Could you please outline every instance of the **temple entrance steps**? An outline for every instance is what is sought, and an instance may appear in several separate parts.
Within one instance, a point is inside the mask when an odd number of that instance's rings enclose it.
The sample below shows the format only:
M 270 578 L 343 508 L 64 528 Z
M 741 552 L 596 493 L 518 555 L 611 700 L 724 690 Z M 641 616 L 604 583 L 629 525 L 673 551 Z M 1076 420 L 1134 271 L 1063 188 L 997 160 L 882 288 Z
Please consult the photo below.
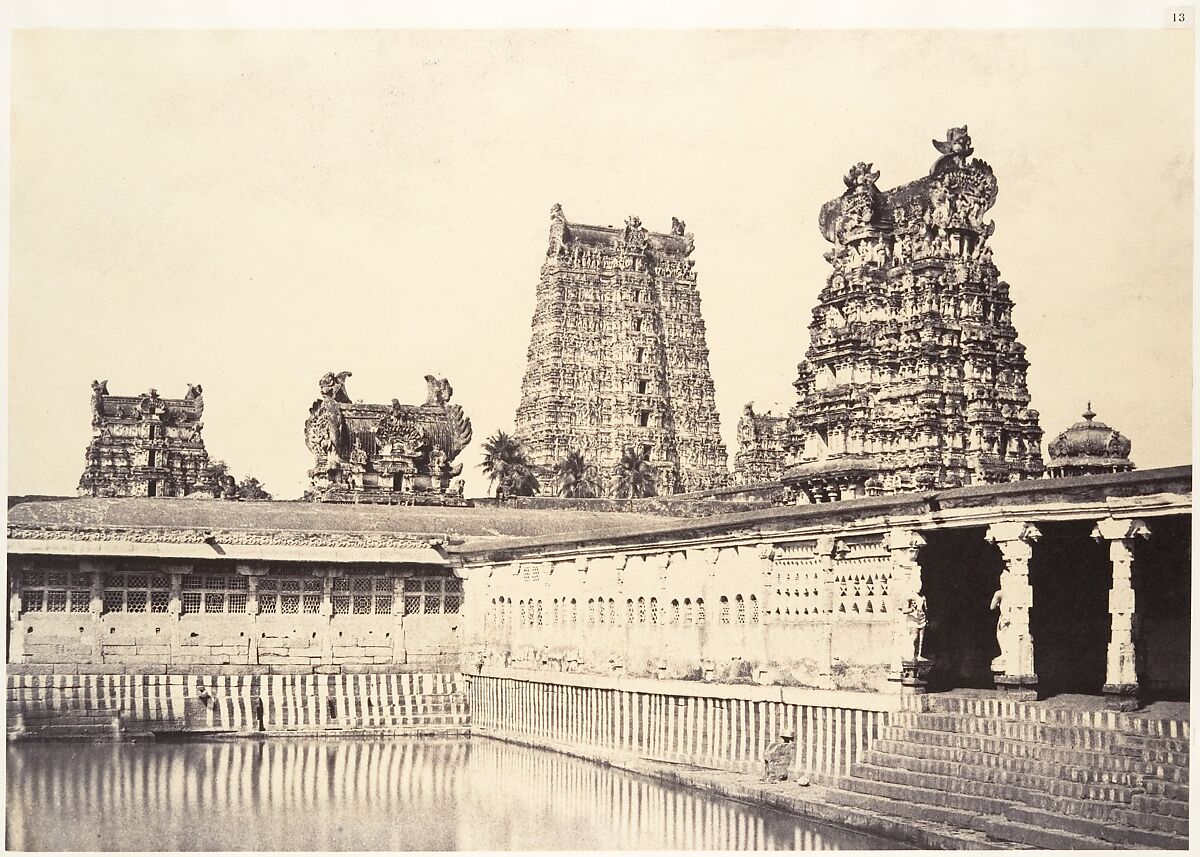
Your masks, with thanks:
M 1164 717 L 983 697 L 937 694 L 917 699 L 909 710 L 899 711 L 848 775 L 832 780 L 828 801 L 886 815 L 935 822 L 987 834 L 993 840 L 1041 848 L 1188 848 L 1189 721 L 1182 717 Z

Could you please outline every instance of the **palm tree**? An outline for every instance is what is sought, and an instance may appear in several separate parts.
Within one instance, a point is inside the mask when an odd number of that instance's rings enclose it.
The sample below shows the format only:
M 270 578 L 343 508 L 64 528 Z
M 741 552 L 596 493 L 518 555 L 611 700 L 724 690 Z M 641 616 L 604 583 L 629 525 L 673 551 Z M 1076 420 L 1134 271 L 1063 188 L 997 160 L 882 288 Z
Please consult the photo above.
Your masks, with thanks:
M 632 510 L 633 498 L 655 496 L 656 492 L 655 484 L 656 474 L 654 467 L 648 463 L 648 456 L 643 452 L 639 452 L 630 446 L 623 451 L 620 459 L 614 467 L 616 482 L 615 496 L 629 498 Z
M 572 450 L 555 466 L 555 473 L 558 484 L 558 494 L 563 497 L 576 498 L 595 498 L 599 492 L 599 483 L 595 466 L 587 463 L 581 451 Z
M 497 495 L 531 496 L 540 488 L 536 475 L 528 461 L 522 441 L 518 438 L 498 430 L 494 435 L 486 440 L 483 446 L 484 452 L 481 468 L 488 477 L 490 484 L 497 484 Z

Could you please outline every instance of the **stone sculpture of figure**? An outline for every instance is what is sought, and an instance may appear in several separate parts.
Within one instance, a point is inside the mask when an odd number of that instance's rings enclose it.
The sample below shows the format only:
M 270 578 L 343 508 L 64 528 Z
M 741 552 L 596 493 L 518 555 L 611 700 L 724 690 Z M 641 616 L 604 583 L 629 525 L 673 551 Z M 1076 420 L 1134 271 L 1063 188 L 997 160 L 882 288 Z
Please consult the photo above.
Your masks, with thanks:
M 464 492 L 465 484 L 465 479 L 459 478 L 453 481 L 449 489 L 448 493 L 453 496 L 462 497 Z
M 671 234 L 680 237 L 684 236 L 686 226 L 685 221 L 672 216 Z
M 945 142 L 933 140 L 933 145 L 942 155 L 931 170 L 931 175 L 935 174 L 943 168 L 966 167 L 966 158 L 973 154 L 972 141 L 966 126 L 947 129 L 947 138 Z
M 103 398 L 108 395 L 107 386 L 107 380 L 101 381 L 93 380 L 92 385 L 92 396 L 91 400 L 92 416 L 92 426 L 98 426 L 102 422 L 103 412 Z
M 218 487 L 220 499 L 233 500 L 237 500 L 239 497 L 238 490 L 235 478 L 231 475 L 226 474 L 222 476 Z
M 905 605 L 901 610 L 905 617 L 906 627 L 909 637 L 912 641 L 912 660 L 920 660 L 923 655 L 923 643 L 925 630 L 927 626 L 927 610 L 926 599 L 919 592 L 908 598 Z
M 447 462 L 446 456 L 440 445 L 435 443 L 430 451 L 429 460 L 430 473 L 436 487 L 446 468 Z
M 738 423 L 737 430 L 737 437 L 739 444 L 745 447 L 752 445 L 756 438 L 756 433 L 754 419 L 753 403 L 747 403 L 744 407 L 743 414 Z
M 185 399 L 192 402 L 197 420 L 203 413 L 204 408 L 203 389 L 200 384 L 195 384 L 187 383 L 187 392 Z
M 439 379 L 432 375 L 423 376 L 427 384 L 427 397 L 425 407 L 445 407 L 453 394 L 453 389 L 447 379 L 443 378 Z
M 320 379 L 319 386 L 322 396 L 339 403 L 350 404 L 351 400 L 346 391 L 345 380 L 353 374 L 347 370 L 336 374 L 328 372 Z
M 993 611 L 999 611 L 996 634 L 998 644 L 1000 648 L 1000 653 L 993 661 L 991 666 L 992 672 L 1004 672 L 1007 664 L 1006 652 L 1015 648 L 1011 639 L 1011 621 L 1003 606 L 1003 591 L 999 588 L 993 595 L 989 607 Z
M 792 729 L 784 729 L 780 734 L 780 740 L 771 743 L 766 750 L 764 757 L 764 771 L 761 782 L 782 782 L 788 779 L 790 770 L 795 762 L 796 754 L 795 733 Z
M 547 256 L 553 257 L 567 254 L 567 250 L 565 242 L 566 222 L 561 204 L 555 203 L 551 210 L 551 226 L 549 236 L 549 245 L 547 251 Z

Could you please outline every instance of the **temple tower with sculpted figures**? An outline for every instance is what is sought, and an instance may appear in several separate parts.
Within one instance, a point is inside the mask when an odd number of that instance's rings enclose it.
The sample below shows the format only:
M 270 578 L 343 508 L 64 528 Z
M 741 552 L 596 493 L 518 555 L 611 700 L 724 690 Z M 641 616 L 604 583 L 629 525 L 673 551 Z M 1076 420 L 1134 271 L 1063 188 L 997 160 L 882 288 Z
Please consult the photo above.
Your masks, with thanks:
M 683 222 L 674 218 L 669 233 L 647 231 L 638 217 L 629 217 L 622 228 L 568 223 L 559 204 L 552 208 L 549 246 L 539 281 L 528 358 L 515 427 L 540 475 L 544 492 L 553 491 L 551 469 L 574 449 L 598 468 L 608 494 L 611 470 L 626 447 L 642 451 L 656 470 L 659 495 L 719 486 L 727 479 L 727 454 L 721 436 L 693 262 L 689 257 L 695 245 Z
M 984 217 L 998 196 L 993 169 L 974 154 L 966 127 L 949 129 L 946 141 L 933 141 L 941 155 L 927 176 L 885 192 L 875 186 L 880 174 L 868 163 L 855 164 L 844 179 L 845 193 L 822 206 L 819 223 L 822 234 L 833 246 L 824 256 L 833 267 L 812 314 L 809 348 L 794 384 L 799 398 L 791 412 L 791 466 L 782 479 L 814 503 L 857 496 L 1036 478 L 1043 473 L 1038 412 L 1030 408 L 1026 377 L 1029 364 L 1013 324 L 1009 285 L 1000 279 L 988 242 L 995 224 Z

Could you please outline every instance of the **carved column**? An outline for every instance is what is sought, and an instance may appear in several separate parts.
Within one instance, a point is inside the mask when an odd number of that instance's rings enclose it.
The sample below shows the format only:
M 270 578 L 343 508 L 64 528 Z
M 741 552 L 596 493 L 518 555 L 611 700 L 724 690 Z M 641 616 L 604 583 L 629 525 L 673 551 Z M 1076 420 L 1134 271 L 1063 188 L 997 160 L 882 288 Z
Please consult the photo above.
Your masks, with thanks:
M 820 611 L 825 629 L 825 651 L 818 678 L 818 688 L 831 689 L 835 687 L 833 664 L 833 639 L 836 632 L 835 624 L 838 620 L 834 607 L 835 577 L 835 564 L 848 550 L 843 541 L 832 536 L 823 536 L 818 538 L 814 547 L 814 555 L 819 559 L 821 600 Z
M 901 682 L 901 693 L 914 694 L 925 693 L 926 678 L 933 662 L 923 656 L 923 640 L 926 623 L 926 607 L 922 589 L 921 568 L 918 559 L 919 551 L 927 542 L 918 531 L 898 528 L 887 533 L 885 544 L 890 555 L 892 576 L 889 584 L 892 595 L 890 608 L 894 630 L 893 644 L 894 648 L 893 674 L 889 680 Z
M 1109 708 L 1126 711 L 1136 710 L 1140 705 L 1137 698 L 1139 686 L 1135 657 L 1136 653 L 1137 621 L 1135 591 L 1132 578 L 1134 539 L 1148 537 L 1150 530 L 1144 521 L 1137 519 L 1119 519 L 1107 518 L 1097 523 L 1091 534 L 1093 539 L 1109 542 L 1109 553 L 1112 566 L 1112 583 L 1109 600 L 1111 620 L 1111 633 L 1107 653 L 1106 679 L 1103 688 Z
M 1029 621 L 1034 595 L 1029 579 L 1029 562 L 1032 556 L 1032 545 L 1042 534 L 1033 524 L 1022 522 L 1003 522 L 990 526 L 984 538 L 998 547 L 1003 556 L 1005 565 L 1000 578 L 1000 587 L 997 593 L 999 615 L 997 627 L 997 639 L 1002 653 L 991 663 L 997 689 L 1008 691 L 1024 699 L 1035 699 L 1038 679 L 1034 669 L 1034 650 Z

